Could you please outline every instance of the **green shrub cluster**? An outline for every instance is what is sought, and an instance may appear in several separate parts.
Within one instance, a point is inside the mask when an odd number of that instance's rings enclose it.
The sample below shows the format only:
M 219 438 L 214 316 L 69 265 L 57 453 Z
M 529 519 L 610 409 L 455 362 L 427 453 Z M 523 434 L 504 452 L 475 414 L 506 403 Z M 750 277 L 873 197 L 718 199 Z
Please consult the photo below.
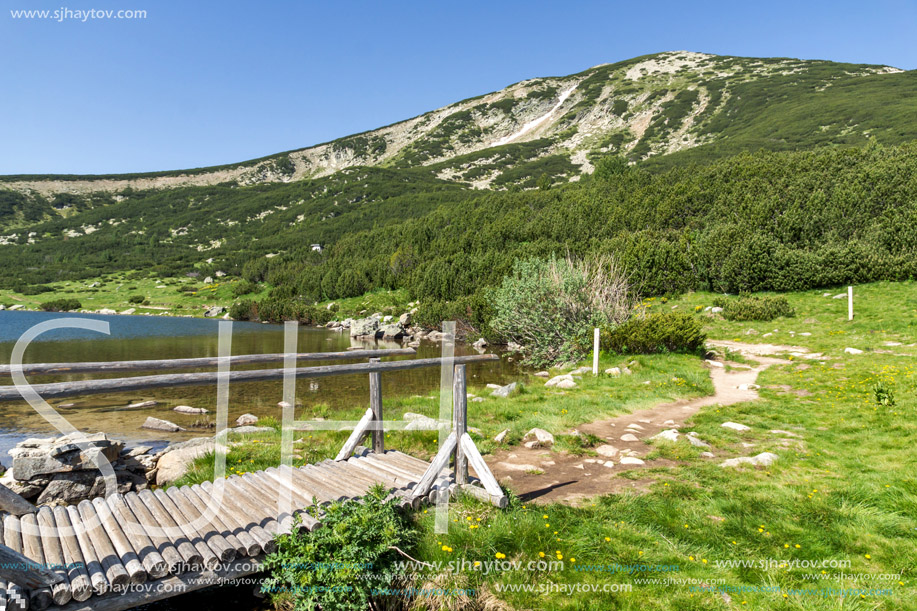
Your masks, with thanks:
M 731 298 L 719 297 L 714 300 L 714 305 L 723 308 L 722 314 L 725 319 L 733 321 L 769 321 L 779 317 L 790 317 L 795 316 L 795 311 L 785 296 L 774 296 L 741 294 L 738 298 Z
M 41 303 L 39 307 L 44 311 L 56 311 L 65 312 L 79 309 L 83 306 L 79 300 L 72 298 L 64 298 L 55 300 L 47 302 Z
M 293 608 L 297 610 L 329 609 L 348 611 L 389 608 L 386 604 L 393 597 L 378 594 L 396 590 L 404 583 L 405 575 L 397 570 L 395 563 L 404 559 L 397 550 L 409 550 L 416 540 L 417 534 L 408 517 L 396 509 L 395 500 L 385 501 L 386 491 L 378 484 L 360 502 L 336 502 L 323 508 L 322 527 L 311 532 L 301 529 L 277 537 L 278 550 L 265 558 L 264 568 L 270 575 L 262 584 L 262 592 L 270 594 L 278 608 Z
M 142 295 L 133 295 L 128 298 L 128 302 L 132 304 L 140 304 L 144 302 L 146 298 Z
M 323 307 L 308 304 L 301 301 L 272 298 L 259 301 L 241 300 L 233 303 L 229 311 L 230 317 L 237 320 L 265 321 L 270 322 L 297 321 L 304 324 L 324 325 L 335 317 L 334 312 Z
M 589 349 L 593 328 L 617 324 L 626 318 L 630 310 L 628 287 L 613 263 L 604 261 L 586 262 L 553 258 L 549 259 L 531 258 L 515 262 L 512 275 L 506 276 L 501 284 L 492 294 L 494 315 L 491 321 L 492 329 L 504 337 L 522 346 L 526 361 L 534 366 L 543 367 L 557 362 L 580 360 Z
M 241 281 L 234 283 L 231 288 L 232 296 L 238 297 L 258 291 L 258 287 L 257 283 L 247 280 L 241 280 Z
M 663 312 L 644 315 L 637 315 L 620 326 L 602 329 L 600 343 L 603 350 L 614 353 L 648 354 L 668 352 L 699 353 L 703 348 L 706 336 L 702 330 L 702 324 L 698 319 L 690 315 L 674 312 Z

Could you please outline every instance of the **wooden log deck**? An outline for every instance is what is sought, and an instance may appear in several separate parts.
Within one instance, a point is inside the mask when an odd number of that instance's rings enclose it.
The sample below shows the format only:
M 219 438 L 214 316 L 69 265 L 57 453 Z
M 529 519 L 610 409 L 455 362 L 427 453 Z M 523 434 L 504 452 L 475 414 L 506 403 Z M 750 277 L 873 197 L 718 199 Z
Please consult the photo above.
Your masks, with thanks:
M 313 530 L 322 526 L 323 507 L 335 501 L 359 501 L 375 484 L 381 484 L 398 507 L 409 510 L 462 492 L 503 508 L 508 501 L 467 433 L 466 364 L 497 359 L 493 354 L 454 358 L 453 416 L 449 433 L 431 463 L 394 450 L 385 450 L 380 375 L 386 371 L 438 366 L 444 361 L 431 359 L 379 362 L 379 357 L 406 352 L 378 350 L 353 356 L 372 357 L 369 363 L 294 369 L 297 378 L 370 372 L 370 406 L 335 459 L 296 468 L 285 465 L 196 485 L 110 495 L 66 507 L 42 507 L 23 515 L 21 505 L 7 506 L 0 495 L 0 547 L 0 611 L 56 608 L 68 611 L 119 611 L 260 573 L 265 555 L 276 549 L 275 536 L 297 529 Z M 99 389 L 91 384 L 76 382 L 32 387 L 40 392 L 43 386 L 55 396 L 99 393 Z M 196 374 L 172 374 L 169 385 L 207 384 L 214 379 Z M 274 379 L 282 376 L 281 370 L 267 370 L 248 379 Z M 46 369 L 73 371 L 81 365 L 54 364 Z M 309 422 L 290 422 L 284 419 L 285 432 Z M 358 445 L 366 436 L 372 439 L 372 449 Z M 139 378 L 128 378 L 120 384 L 135 387 Z M 156 387 L 164 386 L 161 377 L 151 376 Z M 141 369 L 144 365 L 131 362 L 128 368 Z M 469 463 L 478 477 L 468 475 Z

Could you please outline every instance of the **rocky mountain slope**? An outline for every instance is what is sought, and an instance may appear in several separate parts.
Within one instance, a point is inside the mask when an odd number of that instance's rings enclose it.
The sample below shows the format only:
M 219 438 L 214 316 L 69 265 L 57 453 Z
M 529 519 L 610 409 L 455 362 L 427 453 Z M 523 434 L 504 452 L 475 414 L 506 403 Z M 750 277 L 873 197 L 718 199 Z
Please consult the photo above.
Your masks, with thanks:
M 625 156 L 632 162 L 669 163 L 668 159 L 713 157 L 762 148 L 780 150 L 861 143 L 872 136 L 887 144 L 917 138 L 917 113 L 908 102 L 917 91 L 917 71 L 905 72 L 892 67 L 777 58 L 741 58 L 682 51 L 662 53 L 594 67 L 570 76 L 531 79 L 385 127 L 324 144 L 233 165 L 184 171 L 104 176 L 0 176 L 0 190 L 53 201 L 60 193 L 84 197 L 99 192 L 123 198 L 125 189 L 142 190 L 225 184 L 247 185 L 288 182 L 323 177 L 353 166 L 378 166 L 394 168 L 427 168 L 438 178 L 477 188 L 499 188 L 516 184 L 531 185 L 533 176 L 544 174 L 555 180 L 572 180 L 592 171 L 595 157 L 610 154 Z M 66 217 L 66 200 L 52 207 Z M 0 198 L 0 218 L 5 214 Z

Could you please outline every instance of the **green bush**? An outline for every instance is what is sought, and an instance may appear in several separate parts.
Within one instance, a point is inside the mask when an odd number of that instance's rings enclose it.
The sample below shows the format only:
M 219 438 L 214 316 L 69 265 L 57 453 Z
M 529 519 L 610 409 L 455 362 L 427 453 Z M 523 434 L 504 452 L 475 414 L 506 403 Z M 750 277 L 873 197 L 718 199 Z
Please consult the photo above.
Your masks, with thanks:
M 517 261 L 510 276 L 505 277 L 500 287 L 493 291 L 492 297 L 495 314 L 491 323 L 492 328 L 506 338 L 522 346 L 527 361 L 534 366 L 545 366 L 560 361 L 579 360 L 587 352 L 590 345 L 593 328 L 618 324 L 625 319 L 630 310 L 629 292 L 626 280 L 612 258 L 605 258 L 588 262 L 553 258 L 547 260 L 534 258 Z
M 257 319 L 257 313 L 254 302 L 250 300 L 242 300 L 233 303 L 229 309 L 229 314 L 232 319 L 243 321 Z
M 146 298 L 142 295 L 133 295 L 128 298 L 128 302 L 134 304 L 139 304 L 144 302 Z
M 669 352 L 699 353 L 702 349 L 706 338 L 700 321 L 690 315 L 674 312 L 664 312 L 637 316 L 615 328 L 603 329 L 600 340 L 602 349 L 610 352 L 621 353 L 647 354 Z
M 79 300 L 71 298 L 64 298 L 45 302 L 40 304 L 40 308 L 44 311 L 68 311 L 80 309 L 82 306 Z
M 742 294 L 736 300 L 722 297 L 714 299 L 714 305 L 723 308 L 722 314 L 725 319 L 733 321 L 769 321 L 781 316 L 786 317 L 795 316 L 795 311 L 784 296 L 762 296 Z
M 232 285 L 231 290 L 232 294 L 236 297 L 240 297 L 244 295 L 249 294 L 258 290 L 258 286 L 257 283 L 246 280 L 242 280 Z
M 397 589 L 405 575 L 396 569 L 395 561 L 405 560 L 395 548 L 406 550 L 416 541 L 416 534 L 408 518 L 397 511 L 394 500 L 385 501 L 386 491 L 378 484 L 364 497 L 363 502 L 336 502 L 324 508 L 323 527 L 310 532 L 303 529 L 277 537 L 278 550 L 266 558 L 264 568 L 271 575 L 263 582 L 262 591 L 271 594 L 278 608 L 292 608 L 303 611 L 317 609 L 363 611 L 367 609 L 388 608 L 383 602 L 390 596 L 382 597 L 377 592 Z

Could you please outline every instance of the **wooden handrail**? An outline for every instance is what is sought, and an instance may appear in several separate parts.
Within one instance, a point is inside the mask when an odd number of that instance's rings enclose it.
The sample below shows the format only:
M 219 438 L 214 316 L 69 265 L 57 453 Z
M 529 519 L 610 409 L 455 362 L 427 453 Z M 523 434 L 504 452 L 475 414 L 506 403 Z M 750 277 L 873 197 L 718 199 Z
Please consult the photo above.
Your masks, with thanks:
M 30 385 L 31 389 L 45 399 L 145 390 L 155 388 L 208 385 L 217 384 L 217 372 L 169 374 L 95 380 L 86 380 Z M 295 375 L 299 378 L 312 378 L 365 373 L 400 371 L 440 366 L 443 360 L 439 358 L 307 367 L 295 368 Z M 230 382 L 245 382 L 279 380 L 285 376 L 285 370 L 280 369 L 233 371 L 228 374 Z M 500 360 L 498 355 L 486 354 L 455 357 L 454 364 L 467 364 Z M 23 398 L 16 386 L 0 386 L 0 401 L 15 401 Z
M 217 366 L 219 357 L 200 357 L 196 358 L 99 362 L 56 363 L 31 363 L 22 365 L 22 370 L 25 375 L 42 375 L 107 372 L 205 368 Z M 298 361 L 313 361 L 376 358 L 392 356 L 408 356 L 416 354 L 416 350 L 412 348 L 397 349 L 358 350 L 339 352 L 311 353 L 300 353 L 295 356 Z M 230 356 L 230 366 L 243 364 L 283 362 L 286 356 L 283 352 L 274 354 L 256 354 Z M 0 375 L 11 376 L 12 365 L 0 365 Z

